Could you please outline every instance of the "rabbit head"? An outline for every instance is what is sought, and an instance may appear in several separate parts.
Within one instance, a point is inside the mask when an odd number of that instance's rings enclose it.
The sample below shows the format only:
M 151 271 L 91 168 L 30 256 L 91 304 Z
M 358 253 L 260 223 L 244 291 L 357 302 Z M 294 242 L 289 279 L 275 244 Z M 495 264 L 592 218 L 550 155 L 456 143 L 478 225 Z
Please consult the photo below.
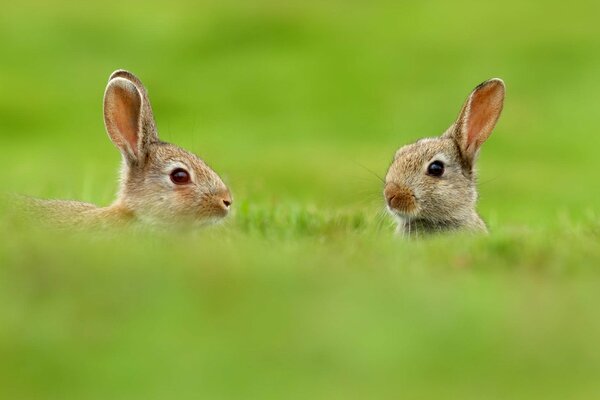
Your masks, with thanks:
M 229 213 L 232 202 L 230 192 L 219 176 L 205 163 L 195 155 L 177 146 L 160 141 L 146 89 L 138 78 L 129 72 L 119 69 L 111 75 L 104 96 L 104 117 L 107 134 L 122 154 L 121 184 L 116 205 L 125 209 L 137 219 L 152 223 L 205 223 L 217 221 Z
M 491 79 L 476 87 L 466 101 L 455 123 L 440 137 L 422 139 L 401 148 L 397 151 L 385 179 L 384 195 L 388 210 L 399 221 L 399 230 L 409 234 L 413 233 L 465 229 L 486 231 L 485 225 L 475 210 L 477 196 L 475 170 L 475 163 L 480 147 L 490 135 L 502 111 L 505 89 L 503 81 L 499 79 Z

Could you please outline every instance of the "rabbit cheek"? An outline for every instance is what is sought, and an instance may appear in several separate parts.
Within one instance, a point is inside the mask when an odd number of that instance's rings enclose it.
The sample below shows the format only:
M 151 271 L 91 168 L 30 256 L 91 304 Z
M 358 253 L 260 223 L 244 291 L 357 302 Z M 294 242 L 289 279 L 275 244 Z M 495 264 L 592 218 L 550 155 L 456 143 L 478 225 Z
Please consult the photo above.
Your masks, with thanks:
M 468 183 L 463 181 L 459 176 L 455 174 L 456 179 L 452 179 L 447 181 L 440 181 L 427 192 L 423 197 L 430 199 L 424 207 L 425 211 L 429 217 L 438 220 L 452 219 L 456 214 L 461 214 L 467 209 L 473 207 L 474 200 L 470 191 Z
M 195 200 L 197 197 L 192 187 L 188 185 L 189 186 L 177 186 L 173 192 L 172 197 L 173 205 L 178 209 L 185 212 L 190 210 L 190 206 L 194 204 Z

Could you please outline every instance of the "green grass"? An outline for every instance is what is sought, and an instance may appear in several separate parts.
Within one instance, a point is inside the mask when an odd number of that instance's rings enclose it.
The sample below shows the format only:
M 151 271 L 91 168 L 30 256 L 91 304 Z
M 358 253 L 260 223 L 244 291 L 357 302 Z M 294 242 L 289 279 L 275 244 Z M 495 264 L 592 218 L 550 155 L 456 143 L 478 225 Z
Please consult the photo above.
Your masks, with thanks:
M 128 68 L 140 76 L 149 89 L 161 137 L 198 153 L 223 176 L 234 194 L 234 214 L 225 223 L 199 232 L 57 232 L 20 219 L 9 204 L 1 207 L 0 238 L 0 397 L 13 399 L 312 398 L 328 399 L 405 398 L 591 399 L 598 396 L 600 367 L 600 208 L 598 110 L 600 103 L 600 34 L 598 2 L 506 1 L 500 3 L 423 1 L 406 6 L 395 2 L 256 2 L 210 1 L 73 3 L 62 0 L 51 2 L 16 2 L 4 4 L 0 16 L 0 181 L 4 191 L 42 197 L 69 198 L 108 204 L 114 196 L 119 155 L 104 133 L 100 103 L 107 77 L 115 68 Z M 497 75 L 509 86 L 504 114 L 480 156 L 480 211 L 492 230 L 486 238 L 463 235 L 404 241 L 394 235 L 391 221 L 383 212 L 380 181 L 396 148 L 420 137 L 438 135 L 451 123 L 468 93 L 476 84 Z

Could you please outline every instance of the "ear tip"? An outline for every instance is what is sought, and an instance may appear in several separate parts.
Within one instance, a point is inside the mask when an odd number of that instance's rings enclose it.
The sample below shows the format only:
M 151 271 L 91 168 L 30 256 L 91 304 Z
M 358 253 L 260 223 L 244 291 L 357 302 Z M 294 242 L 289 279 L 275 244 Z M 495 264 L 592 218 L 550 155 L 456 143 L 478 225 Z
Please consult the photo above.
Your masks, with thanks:
M 105 93 L 105 98 L 111 94 L 113 94 L 120 89 L 122 91 L 124 91 L 133 95 L 140 96 L 139 91 L 135 84 L 131 81 L 121 76 L 117 76 L 109 81 L 106 88 Z
M 110 75 L 108 79 L 108 81 L 109 81 L 117 77 L 122 77 L 131 73 L 128 71 L 124 69 L 118 69 L 113 72 Z
M 134 82 L 138 80 L 138 78 L 132 73 L 131 72 L 124 69 L 117 69 L 110 75 L 108 80 L 109 82 L 114 79 L 120 77 Z
M 505 90 L 506 86 L 505 81 L 500 78 L 491 78 L 483 83 L 483 85 L 487 86 L 491 86 L 492 85 L 500 87 L 503 90 Z

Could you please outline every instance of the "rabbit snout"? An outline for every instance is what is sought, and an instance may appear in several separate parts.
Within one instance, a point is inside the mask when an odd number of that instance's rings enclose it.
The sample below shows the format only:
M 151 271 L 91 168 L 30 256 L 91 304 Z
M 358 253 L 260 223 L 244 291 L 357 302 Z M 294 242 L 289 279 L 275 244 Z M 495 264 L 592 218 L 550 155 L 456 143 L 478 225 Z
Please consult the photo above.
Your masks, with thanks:
M 218 192 L 212 193 L 205 197 L 200 205 L 201 213 L 216 216 L 222 217 L 226 216 L 230 212 L 233 202 L 232 197 L 229 191 L 226 189 Z
M 218 204 L 226 213 L 230 211 L 231 206 L 233 202 L 232 197 L 229 191 L 225 189 L 225 191 L 216 196 L 216 200 Z
M 414 212 L 417 206 L 415 197 L 411 189 L 403 185 L 399 185 L 394 183 L 387 183 L 384 189 L 384 197 L 389 208 L 404 213 Z

